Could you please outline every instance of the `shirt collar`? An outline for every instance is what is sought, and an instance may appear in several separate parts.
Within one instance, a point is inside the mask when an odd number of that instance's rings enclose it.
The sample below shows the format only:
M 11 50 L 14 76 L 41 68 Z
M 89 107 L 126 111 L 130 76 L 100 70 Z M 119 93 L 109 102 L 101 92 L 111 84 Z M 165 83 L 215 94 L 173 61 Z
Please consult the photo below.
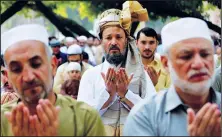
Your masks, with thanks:
M 166 112 L 170 111 L 174 109 L 180 105 L 183 104 L 176 91 L 175 90 L 175 89 L 173 85 L 171 85 L 168 90 L 167 92 L 166 99 L 166 103 L 165 112 Z
M 181 105 L 186 106 L 185 103 L 184 105 L 177 93 L 173 85 L 171 85 L 167 92 L 166 98 L 166 102 L 165 113 L 170 111 L 176 108 Z M 221 94 L 218 92 L 214 91 L 214 90 L 211 86 L 210 91 L 210 102 L 213 103 L 217 103 L 215 104 L 219 105 L 219 109 L 221 106 L 221 98 L 220 100 L 221 96 L 220 98 Z
M 115 65 L 111 64 L 105 59 L 104 63 L 102 65 L 102 72 L 106 74 L 109 68 L 115 68 L 113 69 L 118 70 L 121 66 L 121 64 L 120 64 L 116 67 Z

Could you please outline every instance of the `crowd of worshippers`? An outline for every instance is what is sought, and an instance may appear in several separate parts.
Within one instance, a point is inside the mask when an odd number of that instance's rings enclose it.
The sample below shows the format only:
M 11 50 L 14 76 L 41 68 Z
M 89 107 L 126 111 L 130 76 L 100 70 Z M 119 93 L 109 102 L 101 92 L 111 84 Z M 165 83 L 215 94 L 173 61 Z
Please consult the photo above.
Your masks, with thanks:
M 163 27 L 160 34 L 150 27 L 146 27 L 139 30 L 135 38 L 130 35 L 130 26 L 133 21 L 148 21 L 147 10 L 136 1 L 126 1 L 123 5 L 123 9 L 109 9 L 100 14 L 97 32 L 98 38 L 79 36 L 75 38 L 67 37 L 60 42 L 55 36 L 49 36 L 45 27 L 37 24 L 24 24 L 11 29 L 1 34 L 1 136 L 124 136 L 221 136 L 221 43 L 212 38 L 207 24 L 201 19 L 186 17 L 170 22 Z M 161 45 L 161 53 L 157 48 Z

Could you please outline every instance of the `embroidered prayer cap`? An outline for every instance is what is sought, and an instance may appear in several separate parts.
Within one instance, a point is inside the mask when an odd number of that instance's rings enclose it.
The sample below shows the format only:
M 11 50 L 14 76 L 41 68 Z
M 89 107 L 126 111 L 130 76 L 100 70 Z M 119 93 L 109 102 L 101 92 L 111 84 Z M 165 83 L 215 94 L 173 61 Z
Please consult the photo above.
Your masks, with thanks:
M 163 50 L 166 52 L 172 45 L 183 40 L 189 39 L 192 38 L 204 38 L 210 41 L 211 42 L 213 42 L 211 38 L 209 29 L 206 23 L 202 20 L 197 18 L 187 17 L 186 18 L 182 18 L 172 22 L 164 26 L 161 32 L 162 42 L 163 46 Z
M 34 40 L 42 42 L 46 47 L 51 48 L 49 47 L 48 46 L 48 38 L 49 36 L 46 29 L 42 26 L 38 24 L 27 24 L 23 25 L 20 25 L 9 30 L 5 32 L 1 35 L 1 49 L 3 53 L 4 54 L 7 49 L 11 46 L 18 42 L 24 41 L 27 40 Z
M 74 70 L 80 71 L 81 73 L 81 67 L 79 63 L 75 62 L 70 62 L 67 67 L 66 70 L 68 72 Z
M 67 54 L 70 55 L 82 54 L 82 50 L 80 46 L 76 44 L 74 44 L 70 46 L 69 47 L 67 50 Z
M 148 14 L 146 9 L 144 9 L 138 1 L 127 1 L 123 3 L 123 10 L 115 9 L 110 9 L 103 12 L 99 17 L 99 24 L 97 29 L 97 33 L 98 35 L 103 31 L 106 26 L 113 26 L 117 25 L 124 29 L 129 36 L 132 22 L 135 21 L 147 21 L 148 19 Z

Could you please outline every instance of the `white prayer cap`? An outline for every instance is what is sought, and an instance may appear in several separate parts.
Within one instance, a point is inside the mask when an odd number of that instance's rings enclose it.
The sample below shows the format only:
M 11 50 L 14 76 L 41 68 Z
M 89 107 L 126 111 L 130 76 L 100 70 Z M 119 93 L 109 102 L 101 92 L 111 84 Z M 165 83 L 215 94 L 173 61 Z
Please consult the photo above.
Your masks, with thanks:
M 48 47 L 48 38 L 49 36 L 46 29 L 42 26 L 37 24 L 24 24 L 26 25 L 21 25 L 11 29 L 5 32 L 1 35 L 1 50 L 3 51 L 3 55 L 7 49 L 12 45 L 18 42 L 26 40 L 36 40 L 42 42 Z
M 87 41 L 87 37 L 82 35 L 83 36 L 80 36 L 76 39 L 79 41 L 85 41 L 83 42 Z
M 164 26 L 161 32 L 162 43 L 163 45 L 163 50 L 165 51 L 171 47 L 174 44 L 183 40 L 189 39 L 192 38 L 204 38 L 212 42 L 211 36 L 210 35 L 210 31 L 207 25 L 203 20 L 195 18 L 189 17 L 185 17 L 187 18 L 182 18 L 168 24 Z
M 75 62 L 70 62 L 67 67 L 66 70 L 68 72 L 74 70 L 80 71 L 81 73 L 81 67 L 79 63 Z
M 65 40 L 65 42 L 72 42 L 77 40 L 72 37 L 66 37 Z
M 67 54 L 69 55 L 82 54 L 82 50 L 80 46 L 76 44 L 74 44 L 70 46 L 69 47 L 67 50 Z

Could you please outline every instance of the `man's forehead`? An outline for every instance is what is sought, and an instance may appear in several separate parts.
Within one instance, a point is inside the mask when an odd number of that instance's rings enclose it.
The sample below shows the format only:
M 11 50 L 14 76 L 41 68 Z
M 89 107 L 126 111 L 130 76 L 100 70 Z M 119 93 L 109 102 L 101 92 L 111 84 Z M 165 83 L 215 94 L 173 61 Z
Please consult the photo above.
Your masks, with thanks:
M 42 56 L 42 57 L 46 56 L 46 54 L 44 46 L 45 46 L 42 42 L 29 40 L 27 41 L 23 41 L 16 43 L 11 46 L 6 50 L 5 55 L 6 60 L 18 60 L 24 58 L 29 59 L 35 56 Z
M 192 38 L 194 39 L 189 39 L 178 42 L 174 44 L 177 49 L 182 49 L 193 48 L 204 49 L 209 48 L 209 49 L 213 48 L 212 43 L 208 40 L 200 38 Z
M 45 46 L 43 42 L 35 40 L 22 40 L 24 41 L 20 41 L 13 44 L 5 51 L 8 51 L 9 50 L 22 51 L 26 49 L 28 50 L 31 49 L 29 50 L 36 49 L 41 49 L 42 46 L 44 49 L 44 45 Z
M 103 32 L 103 34 L 108 35 L 115 34 L 119 34 L 124 33 L 124 30 L 122 28 L 115 26 L 111 26 L 106 28 L 105 28 Z M 112 31 L 109 30 L 113 29 L 112 30 Z
M 192 45 L 189 45 L 185 46 L 180 46 L 176 47 L 175 45 L 173 52 L 170 53 L 174 53 L 177 54 L 185 53 L 189 53 L 198 52 L 198 53 L 203 51 L 208 52 L 214 51 L 213 50 L 213 48 L 209 46 L 198 46 Z
M 79 54 L 72 54 L 74 55 L 69 55 L 70 58 L 80 58 L 82 56 Z

